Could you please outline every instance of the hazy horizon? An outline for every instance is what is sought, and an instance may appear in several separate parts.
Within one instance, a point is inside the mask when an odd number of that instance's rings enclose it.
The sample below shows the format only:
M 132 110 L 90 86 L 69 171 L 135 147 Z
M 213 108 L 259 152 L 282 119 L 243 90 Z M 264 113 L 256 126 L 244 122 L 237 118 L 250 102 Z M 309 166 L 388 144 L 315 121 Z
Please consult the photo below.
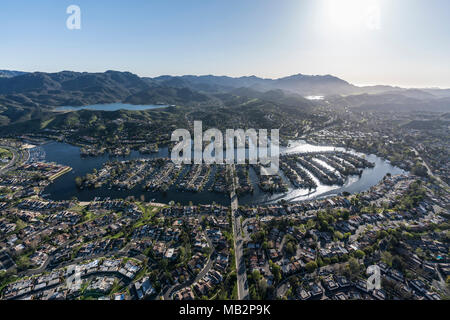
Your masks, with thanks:
M 229 77 L 233 78 L 250 77 L 254 76 L 263 79 L 269 79 L 274 80 L 295 75 L 301 74 L 307 76 L 325 76 L 330 75 L 338 78 L 358 87 L 383 86 L 389 86 L 407 89 L 450 89 L 450 86 L 446 87 L 442 86 L 405 86 L 400 84 L 382 83 L 354 83 L 344 78 L 337 75 L 331 74 L 307 74 L 300 72 L 295 72 L 291 74 L 283 75 L 279 77 L 268 77 L 260 76 L 256 74 L 240 75 L 214 74 L 210 73 L 202 74 L 164 74 L 148 75 L 144 75 L 134 72 L 131 73 L 135 74 L 140 77 L 149 78 L 153 78 L 163 76 L 181 77 L 182 76 L 199 76 L 197 77 L 206 76 Z M 35 70 L 19 70 L 16 68 L 9 69 L 0 67 L 0 70 L 15 71 L 25 72 L 30 73 L 37 72 L 52 73 L 56 73 L 66 71 L 78 72 L 83 73 L 83 72 L 94 73 L 103 73 L 107 71 L 132 72 L 128 70 L 119 70 L 112 68 L 107 68 L 103 70 L 96 71 L 94 70 L 90 71 L 80 70 L 59 70 L 55 71 Z

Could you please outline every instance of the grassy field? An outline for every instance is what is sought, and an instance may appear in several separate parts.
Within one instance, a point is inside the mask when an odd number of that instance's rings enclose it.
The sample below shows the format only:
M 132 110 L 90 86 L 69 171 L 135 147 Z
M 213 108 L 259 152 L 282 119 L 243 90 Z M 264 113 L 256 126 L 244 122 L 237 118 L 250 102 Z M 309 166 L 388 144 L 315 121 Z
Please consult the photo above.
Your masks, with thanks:
M 12 159 L 12 152 L 6 149 L 0 147 L 0 159 Z
M 13 157 L 13 156 L 12 152 L 7 149 L 3 148 L 0 147 L 0 168 L 6 166 Z

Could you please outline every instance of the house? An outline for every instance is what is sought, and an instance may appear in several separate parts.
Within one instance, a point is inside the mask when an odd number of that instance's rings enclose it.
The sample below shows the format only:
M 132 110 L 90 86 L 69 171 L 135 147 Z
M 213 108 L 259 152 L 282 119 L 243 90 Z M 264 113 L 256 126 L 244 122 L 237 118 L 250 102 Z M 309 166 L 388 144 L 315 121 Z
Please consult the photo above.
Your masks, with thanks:
M 333 298 L 335 300 L 340 300 L 345 301 L 343 300 L 348 300 L 348 297 L 344 294 L 346 293 L 340 292 L 339 292 L 335 294 Z
M 152 286 L 148 277 L 146 277 L 143 279 L 135 283 L 135 288 L 138 299 L 142 300 L 143 299 L 147 296 L 153 295 L 156 291 L 155 290 Z
M 347 287 L 351 284 L 350 283 L 345 276 L 337 276 L 336 279 L 337 282 L 340 287 Z
M 310 285 L 311 291 L 310 291 L 312 296 L 316 296 L 321 295 L 323 294 L 323 290 L 318 284 L 314 283 L 310 283 Z
M 322 280 L 322 282 L 326 289 L 330 291 L 336 290 L 339 286 L 338 283 L 335 282 L 332 275 L 330 275 Z
M 299 299 L 304 300 L 306 300 L 310 298 L 311 297 L 311 293 L 302 288 L 298 288 L 297 290 L 297 294 L 299 298 Z
M 385 291 L 381 289 L 377 290 L 378 289 L 374 289 L 372 294 L 376 299 L 381 300 L 385 300 L 387 296 L 386 295 Z

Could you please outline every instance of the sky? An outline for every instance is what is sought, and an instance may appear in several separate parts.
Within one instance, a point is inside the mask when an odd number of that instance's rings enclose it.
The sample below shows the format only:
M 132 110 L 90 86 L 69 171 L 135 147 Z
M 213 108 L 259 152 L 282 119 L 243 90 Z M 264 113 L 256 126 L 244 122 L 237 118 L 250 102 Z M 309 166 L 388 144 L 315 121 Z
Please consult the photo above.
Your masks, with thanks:
M 129 71 L 142 76 L 205 74 L 236 76 L 254 75 L 266 78 L 275 78 L 296 74 L 331 74 L 358 85 L 387 84 L 408 87 L 433 87 L 450 88 L 450 1 L 446 0 L 126 0 L 0 0 L 0 69 L 53 72 L 64 70 L 99 72 L 110 70 Z M 81 29 L 69 29 L 66 22 L 70 15 L 66 11 L 71 4 L 80 7 Z

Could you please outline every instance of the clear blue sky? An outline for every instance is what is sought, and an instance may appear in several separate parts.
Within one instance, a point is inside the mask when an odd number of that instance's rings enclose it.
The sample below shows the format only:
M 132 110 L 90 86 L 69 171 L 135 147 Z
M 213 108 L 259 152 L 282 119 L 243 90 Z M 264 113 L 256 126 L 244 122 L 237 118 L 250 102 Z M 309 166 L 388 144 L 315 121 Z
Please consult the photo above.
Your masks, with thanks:
M 87 71 L 124 70 L 144 76 L 195 74 L 210 74 L 235 76 L 254 75 L 265 77 L 279 77 L 297 73 L 312 74 L 332 74 L 356 84 L 391 84 L 405 86 L 429 86 L 450 87 L 450 1 L 446 0 L 176 0 L 69 0 L 2 0 L 0 6 L 0 69 L 53 72 L 63 70 Z M 66 7 L 76 3 L 81 9 L 81 30 L 67 30 L 66 25 Z

